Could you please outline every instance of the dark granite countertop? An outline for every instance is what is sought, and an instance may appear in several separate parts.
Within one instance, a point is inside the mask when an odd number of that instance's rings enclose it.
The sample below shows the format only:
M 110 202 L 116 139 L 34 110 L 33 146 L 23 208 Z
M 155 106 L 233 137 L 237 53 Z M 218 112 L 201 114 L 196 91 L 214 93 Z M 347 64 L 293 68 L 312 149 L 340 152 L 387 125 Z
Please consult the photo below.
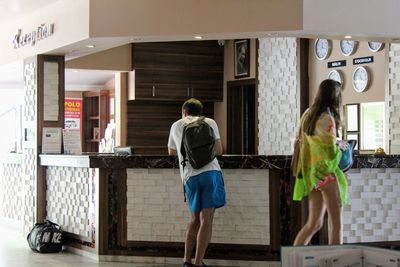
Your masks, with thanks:
M 354 162 L 352 168 L 400 168 L 400 155 L 378 155 L 370 154 L 368 155 L 354 155 Z
M 138 155 L 124 156 L 111 154 L 107 154 L 91 153 L 93 154 L 71 155 L 56 155 L 52 154 L 40 155 L 40 164 L 43 166 L 58 166 L 79 167 L 102 168 L 111 168 L 115 169 L 130 168 L 179 168 L 177 156 L 155 155 Z M 218 157 L 219 163 L 223 169 L 278 169 L 289 168 L 291 156 L 274 156 L 252 155 L 223 155 Z
M 176 156 L 157 155 L 138 155 L 124 156 L 112 154 L 87 153 L 80 155 L 56 155 L 52 154 L 40 155 L 40 164 L 43 166 L 61 166 L 78 167 L 101 168 L 121 169 L 126 168 L 178 168 L 178 160 Z M 219 163 L 223 169 L 264 169 L 277 170 L 290 168 L 291 156 L 240 155 L 223 155 L 218 157 Z M 354 155 L 354 161 L 353 168 L 400 168 L 400 155 Z

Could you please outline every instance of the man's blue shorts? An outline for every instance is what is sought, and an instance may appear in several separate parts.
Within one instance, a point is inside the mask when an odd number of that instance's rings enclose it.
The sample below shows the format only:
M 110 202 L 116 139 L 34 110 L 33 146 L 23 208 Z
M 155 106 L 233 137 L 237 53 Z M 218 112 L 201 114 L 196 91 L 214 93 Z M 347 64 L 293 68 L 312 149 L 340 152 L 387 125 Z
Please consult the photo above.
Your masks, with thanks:
M 220 208 L 226 204 L 225 195 L 224 183 L 221 171 L 207 171 L 200 174 L 193 176 L 189 178 L 185 185 L 185 191 L 186 197 L 188 201 L 189 207 L 190 212 L 199 212 L 205 208 Z

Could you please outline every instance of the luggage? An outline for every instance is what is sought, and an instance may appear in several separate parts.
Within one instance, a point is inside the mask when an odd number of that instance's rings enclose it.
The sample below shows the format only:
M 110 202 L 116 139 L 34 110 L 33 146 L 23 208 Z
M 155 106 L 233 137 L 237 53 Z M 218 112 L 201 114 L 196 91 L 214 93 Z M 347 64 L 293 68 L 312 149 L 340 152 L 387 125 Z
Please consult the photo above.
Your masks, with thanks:
M 27 240 L 29 245 L 32 250 L 42 253 L 57 253 L 61 251 L 63 246 L 62 239 L 62 231 L 60 226 L 46 219 L 44 223 L 38 223 L 34 226 L 29 234 L 28 233 Z

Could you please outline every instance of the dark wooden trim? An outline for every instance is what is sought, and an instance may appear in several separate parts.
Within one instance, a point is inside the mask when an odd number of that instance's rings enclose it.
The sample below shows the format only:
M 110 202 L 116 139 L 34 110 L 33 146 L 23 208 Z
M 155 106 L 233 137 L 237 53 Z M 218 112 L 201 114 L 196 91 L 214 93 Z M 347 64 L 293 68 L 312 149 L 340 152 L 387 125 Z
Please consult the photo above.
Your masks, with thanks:
M 243 260 L 266 261 L 270 260 L 274 261 L 279 260 L 279 251 L 273 251 L 270 246 L 264 245 L 233 244 L 217 243 L 210 243 L 207 250 L 207 258 L 217 259 L 238 260 Z M 128 248 L 123 250 L 110 250 L 109 252 L 116 255 L 125 255 L 148 256 L 179 257 L 181 257 L 184 249 L 184 242 L 167 242 L 145 241 L 127 241 Z
M 96 249 L 94 248 L 89 247 L 76 242 L 70 241 L 67 240 L 65 243 L 66 246 L 69 246 L 74 248 L 77 249 L 83 250 L 89 252 L 94 254 L 92 255 L 97 255 L 96 253 Z
M 37 119 L 38 128 L 37 135 L 37 153 L 41 153 L 42 145 L 42 139 L 43 127 L 55 127 L 64 128 L 64 112 L 65 90 L 65 79 L 64 75 L 65 69 L 65 65 L 64 56 L 38 55 L 37 58 L 37 71 L 36 75 L 37 83 Z M 58 102 L 58 121 L 44 121 L 44 66 L 45 62 L 56 62 L 58 65 Z M 36 214 L 36 218 L 37 222 L 43 222 L 46 218 L 47 214 L 46 209 L 46 168 L 39 166 L 39 159 L 37 162 L 37 177 L 36 182 L 37 190 L 36 195 L 37 199 Z
M 281 216 L 280 211 L 280 190 L 278 190 L 280 187 L 280 180 L 283 173 L 279 170 L 269 170 L 269 200 L 270 206 L 269 204 L 270 209 L 269 216 L 270 226 L 270 238 L 271 250 L 276 251 L 280 251 L 281 241 L 281 229 L 280 220 Z
M 309 106 L 309 75 L 308 71 L 309 63 L 309 39 L 302 38 L 300 39 L 299 40 L 300 66 L 299 70 L 300 76 L 300 114 L 304 114 L 303 113 Z
M 229 81 L 227 83 L 227 88 L 240 86 L 244 86 L 249 85 L 256 84 L 256 80 L 255 78 L 251 78 L 249 79 L 245 79 Z
M 70 238 L 83 241 L 86 242 L 92 242 L 91 238 L 76 234 L 64 231 L 63 230 L 63 235 L 64 235 L 68 238 Z
M 96 240 L 96 244 L 98 247 L 98 251 L 99 255 L 106 255 L 108 251 L 108 170 L 104 169 L 99 169 L 98 196 L 99 201 L 98 202 L 98 208 L 97 206 L 99 216 L 98 217 L 98 229 L 95 230 L 98 231 L 98 240 Z
M 120 169 L 118 170 L 114 170 L 113 175 L 117 180 L 117 214 L 118 218 L 117 233 L 117 246 L 127 247 L 127 174 L 126 169 Z
M 259 39 L 255 39 L 256 43 L 256 54 L 255 71 L 256 75 L 255 80 L 255 99 L 256 97 L 255 106 L 256 111 L 255 114 L 255 123 L 256 127 L 255 132 L 255 154 L 258 155 L 259 153 L 258 148 L 259 150 L 259 126 L 258 128 L 259 122 L 258 114 L 259 104 L 259 100 L 258 102 L 259 96 L 259 70 L 258 66 L 259 50 Z

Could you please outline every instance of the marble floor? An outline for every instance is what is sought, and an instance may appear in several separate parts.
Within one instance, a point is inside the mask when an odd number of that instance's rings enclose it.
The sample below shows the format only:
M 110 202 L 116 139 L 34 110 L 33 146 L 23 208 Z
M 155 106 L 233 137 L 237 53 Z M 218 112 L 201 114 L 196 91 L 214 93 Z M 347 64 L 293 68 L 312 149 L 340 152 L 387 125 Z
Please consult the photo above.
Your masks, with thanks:
M 183 265 L 177 264 L 157 264 L 135 263 L 107 262 L 98 262 L 89 258 L 67 252 L 64 252 L 56 254 L 43 254 L 32 252 L 27 243 L 26 238 L 21 235 L 20 228 L 11 225 L 0 220 L 0 236 L 1 240 L 0 245 L 0 267 L 71 267 L 69 266 L 78 267 L 154 267 L 178 267 Z M 210 260 L 214 267 L 232 266 L 249 267 L 253 266 L 257 267 L 261 266 L 266 267 L 275 267 L 280 266 L 280 262 L 251 262 L 235 262 L 235 264 L 225 262 L 221 264 L 214 265 L 214 261 Z

